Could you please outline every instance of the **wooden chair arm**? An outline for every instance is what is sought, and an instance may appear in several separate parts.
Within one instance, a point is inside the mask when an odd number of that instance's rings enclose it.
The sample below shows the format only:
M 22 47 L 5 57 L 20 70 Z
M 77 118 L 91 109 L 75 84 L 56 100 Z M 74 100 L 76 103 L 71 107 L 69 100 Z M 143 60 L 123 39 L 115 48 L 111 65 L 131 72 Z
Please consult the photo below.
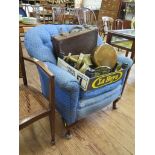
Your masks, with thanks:
M 54 74 L 47 68 L 43 62 L 33 58 L 29 57 L 27 57 L 23 56 L 23 59 L 32 63 L 33 63 L 42 69 L 50 78 L 54 78 Z
M 55 100 L 54 102 L 55 96 L 55 91 L 53 90 L 55 90 L 54 86 L 55 88 L 54 83 L 54 74 L 50 71 L 49 70 L 45 65 L 44 63 L 36 59 L 29 57 L 22 56 L 24 57 L 21 57 L 25 60 L 30 62 L 33 63 L 39 67 L 48 75 L 49 79 L 49 94 L 48 98 L 49 102 L 49 106 L 51 109 L 55 109 Z

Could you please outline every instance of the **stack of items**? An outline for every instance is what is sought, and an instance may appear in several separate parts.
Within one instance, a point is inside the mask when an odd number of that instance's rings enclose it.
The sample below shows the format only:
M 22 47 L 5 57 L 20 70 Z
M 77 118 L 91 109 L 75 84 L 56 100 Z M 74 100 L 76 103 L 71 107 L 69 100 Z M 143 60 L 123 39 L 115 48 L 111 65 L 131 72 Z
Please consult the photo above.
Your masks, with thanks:
M 97 77 L 106 74 L 116 71 L 118 71 L 127 67 L 127 64 L 118 64 L 117 61 L 117 55 L 115 49 L 111 46 L 107 44 L 97 47 L 93 53 L 94 54 L 86 54 L 80 53 L 80 55 L 73 55 L 70 53 L 66 56 L 62 57 L 63 60 L 68 63 L 68 64 L 76 69 L 90 78 Z
M 57 64 L 59 67 L 67 71 L 78 79 L 80 85 L 83 90 L 85 91 L 98 88 L 118 81 L 122 79 L 124 75 L 125 68 L 127 67 L 127 64 L 118 64 L 117 59 L 117 53 L 115 49 L 111 45 L 107 44 L 97 46 L 98 29 L 95 27 L 78 27 L 76 26 L 67 33 L 62 33 L 58 36 L 51 37 L 53 43 L 53 47 L 55 52 L 55 55 L 58 59 Z

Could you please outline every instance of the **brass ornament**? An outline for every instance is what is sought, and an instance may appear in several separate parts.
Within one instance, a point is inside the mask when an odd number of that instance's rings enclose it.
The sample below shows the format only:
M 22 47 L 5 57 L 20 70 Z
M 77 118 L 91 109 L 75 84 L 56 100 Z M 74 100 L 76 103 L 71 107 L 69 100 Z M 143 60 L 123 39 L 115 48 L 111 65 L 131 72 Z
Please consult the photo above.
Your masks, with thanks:
M 85 73 L 86 71 L 86 69 L 87 71 L 89 67 L 85 62 L 79 70 L 81 73 Z
M 98 67 L 101 66 L 106 66 L 112 68 L 114 68 L 115 64 L 116 66 L 117 60 L 117 54 L 116 50 L 112 46 L 108 44 L 103 44 L 105 45 L 99 46 L 97 47 L 92 54 L 92 57 L 91 55 L 93 63 Z
M 83 63 L 87 64 L 88 66 L 92 66 L 93 64 L 91 60 L 91 55 L 89 54 L 85 54 L 83 59 Z
M 107 66 L 102 66 L 95 68 L 95 77 L 105 74 L 107 74 L 111 72 L 111 68 Z
M 88 54 L 79 53 L 81 54 L 79 55 L 72 55 L 70 52 L 67 57 L 66 55 L 64 58 L 64 59 L 66 62 L 78 70 L 82 73 L 86 75 L 91 78 L 96 77 L 98 77 L 102 75 L 107 74 L 115 70 L 121 70 L 122 65 L 121 64 L 117 64 L 117 54 L 115 58 L 115 55 L 116 53 L 111 46 L 107 45 L 101 46 L 100 46 L 96 49 L 94 53 L 95 53 L 94 56 L 96 56 L 100 55 L 102 61 L 100 62 L 103 62 L 97 65 L 93 63 L 92 62 L 93 57 L 91 60 L 92 55 Z M 127 66 L 125 63 L 124 68 Z M 106 67 L 105 65 L 103 66 L 102 64 L 106 64 Z M 107 53 L 109 54 L 108 57 L 107 55 L 106 57 Z M 109 51 L 111 52 L 108 53 L 108 51 Z M 98 53 L 99 51 L 99 55 Z M 110 64 L 109 62 L 110 60 Z M 115 62 L 116 60 L 116 64 Z
M 75 66 L 75 68 L 79 70 L 82 65 L 83 57 L 84 59 L 84 54 L 82 53 L 81 52 L 77 62 Z

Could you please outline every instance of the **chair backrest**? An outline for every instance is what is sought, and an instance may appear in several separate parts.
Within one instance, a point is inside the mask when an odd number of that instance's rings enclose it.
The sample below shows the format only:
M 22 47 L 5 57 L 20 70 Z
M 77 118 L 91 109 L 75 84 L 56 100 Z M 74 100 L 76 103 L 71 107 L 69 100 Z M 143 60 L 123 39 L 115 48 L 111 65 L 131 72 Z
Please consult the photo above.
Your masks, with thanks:
M 65 12 L 65 8 L 63 7 L 52 7 L 52 13 L 53 23 L 62 24 L 64 23 Z
M 102 17 L 103 25 L 103 29 L 105 36 L 108 32 L 108 30 L 112 30 L 113 29 L 113 25 L 114 19 L 110 17 L 106 16 L 104 16 Z
M 26 32 L 25 37 L 24 43 L 27 50 L 30 56 L 31 56 L 41 61 L 46 62 L 50 62 L 56 64 L 56 59 L 54 55 L 54 51 L 53 46 L 51 39 L 52 36 L 56 36 L 60 34 L 62 32 L 69 32 L 74 27 L 78 25 L 63 25 L 45 24 L 47 25 L 42 25 L 32 28 Z M 102 44 L 102 40 L 101 37 L 98 36 L 98 45 Z
M 124 21 L 120 19 L 116 19 L 114 22 L 114 29 L 116 30 L 125 28 L 124 27 L 123 23 L 124 24 L 123 22 Z
M 94 11 L 88 8 L 77 8 L 76 10 L 75 8 L 76 15 L 78 19 L 78 23 L 81 25 L 96 25 L 97 23 L 96 19 L 96 15 L 95 15 Z

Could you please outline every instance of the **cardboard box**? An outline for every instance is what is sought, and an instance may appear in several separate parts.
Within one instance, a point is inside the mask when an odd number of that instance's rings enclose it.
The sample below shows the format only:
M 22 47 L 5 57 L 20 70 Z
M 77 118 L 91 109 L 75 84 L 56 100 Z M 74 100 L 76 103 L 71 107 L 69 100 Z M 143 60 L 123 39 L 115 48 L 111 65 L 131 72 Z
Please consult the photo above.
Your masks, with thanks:
M 106 85 L 114 83 L 118 81 L 122 78 L 123 78 L 125 71 L 126 70 L 115 71 L 117 72 L 112 72 L 108 74 L 106 74 L 96 77 L 90 78 L 76 69 L 71 66 L 62 59 L 58 57 L 58 60 L 57 65 L 61 68 L 67 71 L 78 79 L 80 85 L 83 90 L 85 91 L 94 89 L 106 86 Z

